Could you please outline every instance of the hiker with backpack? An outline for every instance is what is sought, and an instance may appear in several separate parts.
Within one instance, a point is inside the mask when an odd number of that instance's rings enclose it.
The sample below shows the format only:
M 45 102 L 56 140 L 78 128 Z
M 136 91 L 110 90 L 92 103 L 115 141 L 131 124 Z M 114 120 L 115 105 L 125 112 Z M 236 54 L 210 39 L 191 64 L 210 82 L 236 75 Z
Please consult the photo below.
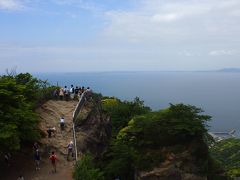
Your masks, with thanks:
M 53 150 L 49 158 L 51 162 L 53 168 L 53 172 L 57 173 L 56 172 L 56 164 L 57 156 L 56 156 L 54 151 Z
M 67 160 L 69 160 L 69 155 L 71 154 L 72 157 L 74 157 L 73 150 L 73 145 L 74 147 L 73 141 L 70 141 L 70 142 L 67 147 L 67 152 L 68 150 L 67 155 Z

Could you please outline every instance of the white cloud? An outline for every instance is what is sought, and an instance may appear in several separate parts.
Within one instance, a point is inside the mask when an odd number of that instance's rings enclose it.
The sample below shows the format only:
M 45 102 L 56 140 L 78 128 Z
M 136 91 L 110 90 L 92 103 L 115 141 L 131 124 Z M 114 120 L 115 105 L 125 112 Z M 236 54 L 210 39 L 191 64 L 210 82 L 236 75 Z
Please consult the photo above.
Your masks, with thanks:
M 238 55 L 239 53 L 239 51 L 235 50 L 212 50 L 214 51 L 210 51 L 209 54 L 209 55 L 214 56 L 221 56 L 225 55 L 229 56 Z
M 199 56 L 201 56 L 200 52 L 198 52 L 187 50 L 183 50 L 179 52 L 179 56 L 180 55 L 188 57 Z
M 63 13 L 75 19 L 79 12 L 84 9 L 94 13 L 97 11 L 99 15 L 92 24 L 96 25 L 98 34 L 79 34 L 75 33 L 71 34 L 66 33 L 63 38 L 59 36 L 59 44 L 53 44 L 50 37 L 44 44 L 52 44 L 48 47 L 41 46 L 34 42 L 35 39 L 28 40 L 33 42 L 34 46 L 30 47 L 23 44 L 19 47 L 13 46 L 0 46 L 0 60 L 4 59 L 6 64 L 11 62 L 14 67 L 16 65 L 24 67 L 35 60 L 32 66 L 37 68 L 42 66 L 43 70 L 46 67 L 52 68 L 50 61 L 63 62 L 63 66 L 74 63 L 76 71 L 83 64 L 91 70 L 95 68 L 99 70 L 107 68 L 111 70 L 127 69 L 132 70 L 177 70 L 210 69 L 239 66 L 239 60 L 240 50 L 239 46 L 240 26 L 240 0 L 140 0 L 136 1 L 136 6 L 132 8 L 118 10 L 114 10 L 110 7 L 106 8 L 99 7 L 99 3 L 95 4 L 93 0 L 50 0 L 42 6 L 41 1 L 39 0 L 0 0 L 0 9 L 18 10 L 18 7 L 27 7 L 32 6 L 33 1 L 35 2 L 37 8 L 42 8 L 42 10 L 53 11 L 60 9 L 59 13 Z M 69 44 L 64 44 L 65 40 L 76 35 L 76 46 Z M 15 7 L 13 4 L 3 5 L 3 2 L 16 2 Z M 81 42 L 82 36 L 86 36 L 86 44 Z M 44 9 L 46 4 L 53 7 Z M 1 63 L 1 67 L 9 67 Z M 36 66 L 36 59 L 40 65 Z M 77 24 L 70 28 L 78 27 Z M 88 35 L 94 37 L 88 39 Z M 80 65 L 76 67 L 75 62 Z M 75 61 L 73 63 L 69 63 L 69 61 Z M 93 64 L 99 64 L 94 67 Z M 25 60 L 25 64 L 21 63 Z
M 170 1 L 160 0 L 142 0 L 140 6 L 132 10 L 120 11 L 109 11 L 105 13 L 106 23 L 104 34 L 105 37 L 109 39 L 115 39 L 127 42 L 142 42 L 146 43 L 148 42 L 153 43 L 160 42 L 192 42 L 197 43 L 197 41 L 202 42 L 214 42 L 221 41 L 221 43 L 229 42 L 229 40 L 233 40 L 233 36 L 238 37 L 240 30 L 240 20 L 237 15 L 240 8 L 240 1 L 238 0 L 193 0 L 174 0 Z M 234 11 L 235 17 L 233 14 Z
M 19 0 L 0 0 L 0 9 L 5 10 L 20 10 L 24 8 L 23 2 Z
M 176 20 L 181 17 L 181 16 L 175 13 L 171 13 L 173 14 L 167 14 L 163 15 L 159 14 L 153 15 L 152 20 L 155 22 L 170 22 Z

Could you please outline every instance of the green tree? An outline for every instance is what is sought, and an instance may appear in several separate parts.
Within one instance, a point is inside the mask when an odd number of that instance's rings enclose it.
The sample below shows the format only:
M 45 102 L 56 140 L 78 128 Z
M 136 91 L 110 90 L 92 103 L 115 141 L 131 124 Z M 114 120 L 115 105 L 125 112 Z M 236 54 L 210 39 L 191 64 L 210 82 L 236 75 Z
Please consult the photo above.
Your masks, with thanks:
M 104 177 L 102 172 L 94 166 L 93 159 L 91 155 L 90 154 L 86 154 L 81 157 L 81 161 L 80 159 L 75 166 L 75 168 L 73 176 L 75 180 L 104 180 Z
M 22 142 L 37 140 L 40 136 L 39 131 L 37 126 L 38 122 L 38 119 L 36 115 L 32 110 L 31 104 L 29 104 L 24 95 L 25 89 L 26 91 L 26 86 L 17 83 L 16 80 L 11 77 L 4 76 L 0 78 L 0 100 L 1 98 L 0 105 L 0 151 L 6 151 L 18 150 Z
M 113 132 L 112 130 L 113 137 L 115 137 L 119 131 L 121 129 L 127 125 L 130 119 L 137 115 L 145 114 L 151 111 L 150 107 L 144 106 L 143 100 L 142 102 L 137 96 L 133 101 L 122 101 L 116 98 L 112 97 L 113 98 L 106 97 L 102 100 L 103 104 L 103 108 L 111 118 L 112 125 L 113 129 Z
M 208 162 L 208 148 L 204 140 L 205 135 L 207 131 L 206 122 L 210 120 L 210 116 L 203 115 L 201 109 L 194 106 L 180 104 L 172 105 L 167 109 L 156 112 L 150 112 L 135 116 L 128 123 L 125 127 L 120 130 L 116 138 L 108 149 L 104 155 L 103 162 L 101 166 L 107 179 L 111 179 L 119 176 L 122 179 L 133 179 L 135 169 L 142 170 L 150 169 L 156 166 L 163 161 L 165 157 L 162 153 L 161 148 L 168 146 L 174 146 L 176 151 L 180 152 L 186 150 L 186 144 L 193 142 L 194 146 L 191 151 L 192 155 L 198 159 L 199 167 L 202 167 L 204 172 L 206 173 L 207 169 L 206 163 Z
M 207 131 L 206 126 L 206 121 L 210 120 L 210 116 L 202 115 L 202 110 L 193 106 L 181 104 L 173 105 L 172 103 L 169 108 L 161 111 L 155 112 L 150 113 L 135 117 L 130 121 L 126 127 L 122 129 L 118 135 L 118 139 L 125 141 L 135 146 L 152 146 L 167 145 L 171 145 L 175 144 L 179 142 L 190 141 L 197 137 L 203 138 Z
M 58 87 L 50 86 L 47 81 L 43 81 L 33 77 L 30 73 L 23 73 L 17 74 L 12 71 L 8 75 L 0 76 L 0 134 L 0 152 L 8 151 L 12 151 L 19 150 L 22 144 L 26 142 L 31 142 L 40 139 L 40 131 L 38 127 L 38 117 L 34 110 L 36 108 L 41 104 L 52 97 L 53 90 Z
M 14 76 L 15 81 L 16 79 L 17 84 L 20 84 L 25 86 L 25 90 L 23 93 L 25 94 L 23 94 L 28 102 L 32 103 L 33 107 L 35 108 L 39 106 L 39 105 L 52 98 L 53 91 L 59 87 L 51 86 L 45 79 L 45 81 L 35 78 L 30 74 L 28 73 L 21 73 Z
M 240 140 L 236 138 L 230 138 L 232 139 L 227 139 L 216 143 L 213 147 L 210 148 L 211 154 L 215 160 L 216 159 L 219 163 L 221 163 L 226 170 L 228 174 L 232 177 L 239 177 L 240 175 Z

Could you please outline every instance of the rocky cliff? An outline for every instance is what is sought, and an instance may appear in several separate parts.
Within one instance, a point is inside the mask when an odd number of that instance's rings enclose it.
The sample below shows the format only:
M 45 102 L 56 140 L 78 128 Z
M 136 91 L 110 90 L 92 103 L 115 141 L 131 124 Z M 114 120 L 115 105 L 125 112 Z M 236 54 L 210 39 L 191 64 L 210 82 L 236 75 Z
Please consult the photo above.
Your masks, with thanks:
M 80 154 L 83 153 L 90 152 L 96 156 L 98 156 L 103 152 L 105 148 L 108 144 L 111 137 L 111 126 L 110 117 L 103 113 L 101 106 L 101 103 L 98 102 L 92 99 L 89 99 L 84 105 L 76 119 L 76 127 L 77 147 Z
M 207 176 L 205 175 L 199 175 L 201 174 L 201 170 L 200 165 L 197 158 L 193 155 L 191 147 L 182 151 L 182 150 L 177 151 L 175 150 L 179 148 L 175 146 L 171 146 L 173 147 L 163 147 L 162 150 L 159 150 L 164 157 L 164 161 L 149 170 L 143 170 L 136 173 L 135 177 L 139 180 L 207 180 Z M 207 169 L 207 165 L 206 163 L 206 167 Z

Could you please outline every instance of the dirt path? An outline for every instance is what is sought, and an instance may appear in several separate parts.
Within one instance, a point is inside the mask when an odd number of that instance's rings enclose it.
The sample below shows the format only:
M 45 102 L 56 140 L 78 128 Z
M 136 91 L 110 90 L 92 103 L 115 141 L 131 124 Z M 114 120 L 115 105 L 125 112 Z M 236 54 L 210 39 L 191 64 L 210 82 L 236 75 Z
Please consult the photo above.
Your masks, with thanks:
M 72 140 L 72 115 L 74 110 L 77 103 L 76 101 L 53 101 L 51 100 L 42 105 L 37 111 L 40 116 L 41 121 L 40 126 L 41 129 L 45 130 L 45 133 L 48 127 L 56 127 L 56 135 L 51 138 L 47 138 L 47 137 L 41 140 L 42 145 L 43 144 L 47 144 L 50 148 L 55 149 L 57 149 L 62 155 L 66 155 L 66 147 L 68 143 Z M 64 116 L 65 120 L 65 127 L 64 131 L 60 131 L 59 121 L 61 116 Z
M 3 166 L 0 170 L 0 179 L 9 180 L 16 180 L 19 175 L 22 174 L 26 180 L 72 180 L 72 175 L 73 169 L 74 159 L 70 159 L 68 162 L 66 158 L 67 154 L 66 146 L 72 139 L 72 115 L 74 110 L 77 103 L 76 101 L 54 101 L 50 100 L 41 106 L 37 111 L 39 113 L 41 122 L 39 127 L 45 132 L 48 127 L 56 127 L 56 134 L 53 138 L 48 138 L 47 136 L 40 141 L 41 145 L 40 151 L 42 159 L 41 158 L 40 170 L 36 171 L 33 158 L 33 149 L 26 149 L 25 152 L 14 156 L 12 164 L 10 167 Z M 51 151 L 55 151 L 58 158 L 57 165 L 57 173 L 52 173 L 52 168 L 49 159 L 49 154 Z M 64 116 L 66 126 L 64 131 L 61 131 L 59 125 L 59 120 L 61 116 Z

